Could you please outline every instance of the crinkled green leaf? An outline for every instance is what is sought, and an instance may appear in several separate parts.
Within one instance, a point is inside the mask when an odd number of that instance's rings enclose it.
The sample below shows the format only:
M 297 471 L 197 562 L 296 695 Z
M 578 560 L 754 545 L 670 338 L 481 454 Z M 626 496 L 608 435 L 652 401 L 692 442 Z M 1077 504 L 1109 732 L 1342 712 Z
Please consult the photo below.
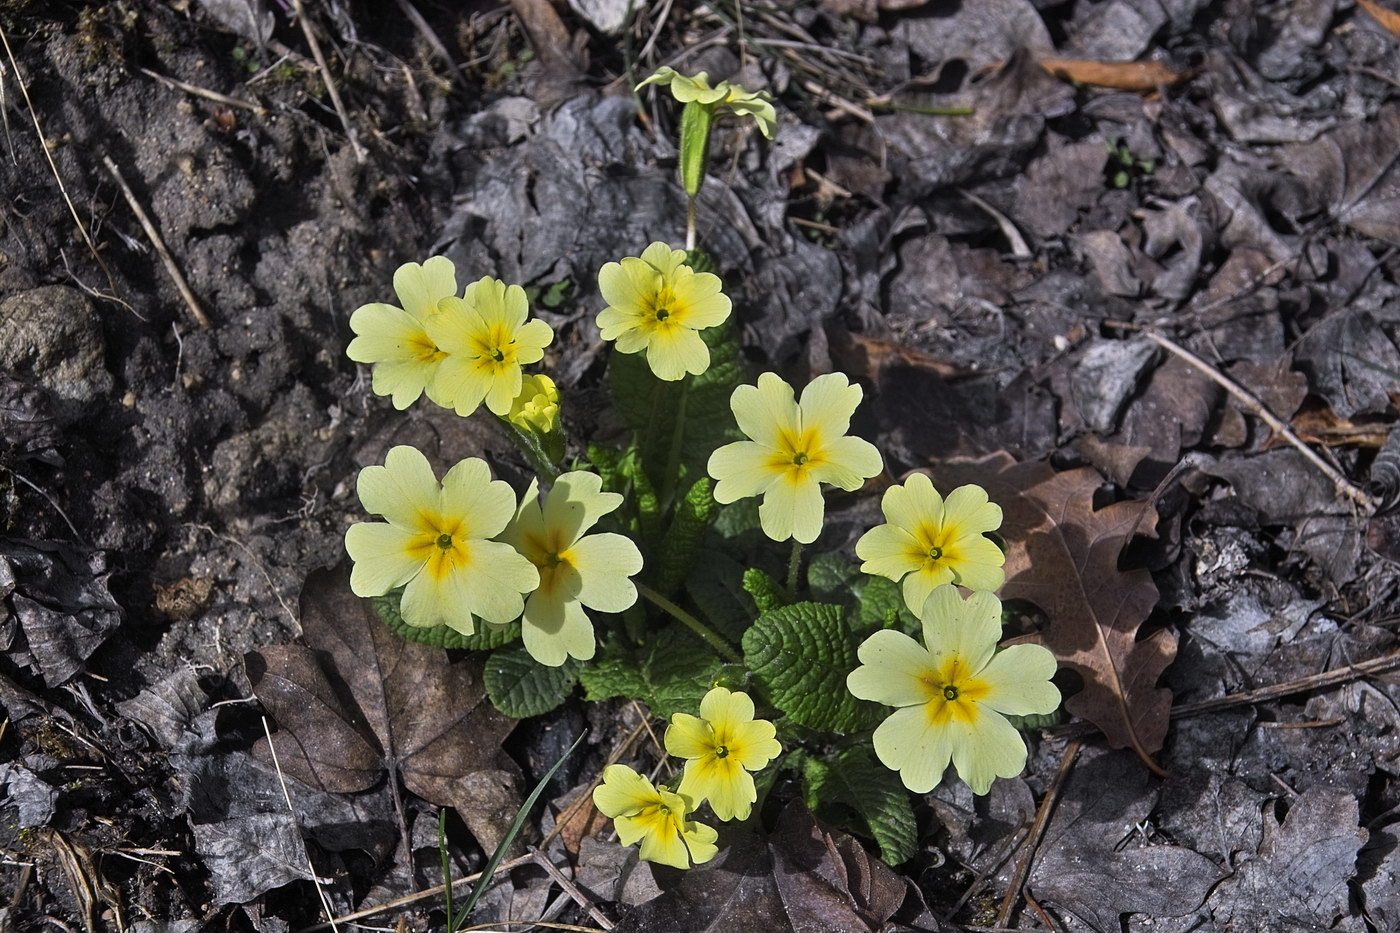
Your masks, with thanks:
M 666 535 L 661 544 L 661 568 L 657 588 L 665 595 L 670 596 L 678 590 L 696 566 L 701 542 L 717 507 L 711 491 L 711 479 L 704 476 L 694 483 L 678 504 Z
M 858 666 L 857 638 L 845 620 L 840 606 L 814 603 L 799 603 L 763 614 L 742 638 L 745 661 L 773 704 L 799 724 L 822 731 L 853 732 L 872 726 L 887 710 L 877 704 L 855 698 L 846 688 L 846 676 Z
M 471 635 L 465 635 L 445 625 L 426 627 L 412 626 L 404 622 L 399 609 L 402 589 L 396 589 L 385 595 L 372 598 L 373 607 L 381 619 L 394 631 L 405 639 L 442 648 L 466 650 L 486 650 L 496 648 L 516 641 L 522 635 L 519 621 L 500 626 L 476 620 L 476 632 Z
M 1021 716 L 1004 714 L 1006 719 L 1018 730 L 1046 729 L 1064 723 L 1067 718 L 1062 706 L 1048 713 L 1042 714 L 1032 714 Z
M 654 715 L 669 719 L 676 712 L 696 713 L 701 699 L 711 688 L 721 673 L 722 663 L 699 638 L 678 623 L 655 633 L 649 643 L 634 653 L 614 643 L 601 648 L 597 657 L 579 672 L 587 700 L 598 700 L 616 697 L 639 700 L 647 705 Z
M 896 866 L 911 858 L 917 850 L 917 823 L 910 798 L 897 773 L 883 766 L 866 744 L 849 747 L 829 759 L 807 758 L 801 763 L 808 805 L 815 810 L 835 805 L 850 809 L 857 814 L 880 847 L 881 856 L 886 863 Z
M 760 498 L 752 497 L 721 506 L 717 511 L 713 526 L 714 531 L 722 538 L 730 542 L 761 533 L 761 522 L 759 514 Z
M 743 589 L 751 598 L 760 613 L 770 612 L 788 605 L 790 601 L 781 584 L 769 574 L 758 568 L 749 568 L 743 574 Z
M 559 667 L 545 666 L 532 658 L 521 645 L 497 650 L 487 659 L 484 670 L 484 682 L 488 696 L 500 712 L 513 718 L 521 719 L 543 714 L 557 708 L 569 696 L 578 680 L 578 664 L 571 658 Z

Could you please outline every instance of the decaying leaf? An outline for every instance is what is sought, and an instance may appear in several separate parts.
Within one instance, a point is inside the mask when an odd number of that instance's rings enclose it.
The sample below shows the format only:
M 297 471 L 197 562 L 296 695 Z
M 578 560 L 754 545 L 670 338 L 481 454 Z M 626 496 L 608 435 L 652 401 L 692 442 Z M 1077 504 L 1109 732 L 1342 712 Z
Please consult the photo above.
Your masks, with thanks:
M 1292 801 L 1285 818 L 1277 822 L 1266 812 L 1257 857 L 1242 859 L 1235 873 L 1212 893 L 1208 906 L 1217 925 L 1244 933 L 1265 933 L 1285 929 L 1329 929 L 1349 908 L 1348 880 L 1357 873 L 1357 854 L 1368 838 L 1368 831 L 1359 825 L 1358 801 L 1346 790 L 1319 786 L 1305 791 Z
M 658 875 L 664 893 L 625 915 L 615 929 L 619 933 L 638 933 L 665 930 L 669 933 L 728 933 L 740 930 L 763 930 L 775 933 L 868 933 L 916 929 L 937 930 L 942 928 L 921 903 L 913 885 L 867 854 L 853 837 L 821 828 L 802 804 L 794 802 L 783 813 L 773 834 L 767 840 L 749 833 L 722 840 L 721 853 L 713 863 L 681 873 Z M 890 920 L 902 909 L 918 915 L 909 919 L 910 927 Z
M 1151 92 L 1163 86 L 1173 86 L 1193 76 L 1195 71 L 1176 71 L 1159 62 L 1109 62 L 1077 59 L 1043 58 L 1038 62 L 1046 72 L 1058 78 L 1080 84 L 1130 91 Z
M 1114 748 L 1132 748 L 1153 767 L 1149 756 L 1162 747 L 1167 727 L 1172 692 L 1156 683 L 1176 654 L 1177 637 L 1165 628 L 1139 639 L 1139 630 L 1156 604 L 1159 594 L 1147 570 L 1119 570 L 1118 557 L 1133 534 L 1154 532 L 1156 515 L 1150 504 L 1125 500 L 1095 511 L 1093 498 L 1104 479 L 1090 467 L 1056 473 L 1044 462 L 1018 463 L 1003 452 L 980 461 L 947 462 L 931 472 L 936 487 L 945 493 L 966 482 L 981 485 L 1005 513 L 1000 532 L 1009 544 L 1003 598 L 1031 600 L 1046 613 L 1049 623 L 1041 638 L 1060 663 L 1082 676 L 1084 688 L 1066 700 L 1066 709 L 1101 728 Z
M 1037 854 L 1029 884 L 1036 898 L 1074 914 L 1095 930 L 1111 933 L 1121 930 L 1121 915 L 1136 912 L 1159 918 L 1189 915 L 1199 907 L 1222 874 L 1215 863 L 1204 855 L 1175 845 L 1151 844 L 1132 829 L 1147 819 L 1158 799 L 1157 783 L 1125 753 L 1086 751 L 1071 773 Z
M 352 595 L 345 570 L 318 571 L 309 576 L 301 594 L 301 620 L 306 646 L 288 645 L 248 653 L 245 660 L 256 695 L 278 722 L 279 731 L 272 736 L 280 764 L 288 773 L 316 788 L 342 793 L 368 790 L 386 770 L 399 773 L 408 789 L 434 804 L 455 807 L 484 848 L 493 849 L 518 804 L 517 768 L 499 749 L 515 723 L 487 703 L 479 669 L 467 663 L 450 664 L 444 650 L 400 639 L 377 617 L 370 602 Z M 265 738 L 254 749 L 261 757 L 267 754 Z

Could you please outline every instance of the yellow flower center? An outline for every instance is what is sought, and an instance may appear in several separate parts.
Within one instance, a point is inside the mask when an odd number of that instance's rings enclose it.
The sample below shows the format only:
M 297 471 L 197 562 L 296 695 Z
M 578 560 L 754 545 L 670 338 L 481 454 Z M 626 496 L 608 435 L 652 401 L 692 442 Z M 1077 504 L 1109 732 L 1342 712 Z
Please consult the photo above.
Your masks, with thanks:
M 804 452 L 798 452 L 793 457 L 792 462 L 797 466 L 805 465 L 809 460 L 808 455 Z
M 670 315 L 669 309 L 663 307 L 657 309 L 655 312 L 655 316 L 658 321 L 666 321 Z
M 942 556 L 943 552 L 940 547 L 935 546 L 930 548 L 928 551 L 928 558 L 933 561 L 939 560 Z
M 720 744 L 722 745 L 717 746 L 714 753 L 716 757 L 722 759 L 728 757 L 730 752 L 726 745 Z
M 929 699 L 925 708 L 931 722 L 935 725 L 943 725 L 953 721 L 961 723 L 975 723 L 979 717 L 978 701 L 987 695 L 989 688 L 985 682 L 968 671 L 958 656 L 954 655 L 951 659 L 943 662 L 938 668 L 927 670 L 921 678 L 926 688 Z
M 453 539 L 452 535 L 444 533 L 439 536 L 436 543 L 439 548 L 445 551 L 450 550 L 453 546 Z
M 498 362 L 504 361 L 505 355 L 503 351 L 498 347 L 492 350 L 491 355 L 492 359 Z
M 408 341 L 408 348 L 414 360 L 419 363 L 426 364 L 434 363 L 444 358 L 447 354 L 439 349 L 424 331 L 415 335 Z

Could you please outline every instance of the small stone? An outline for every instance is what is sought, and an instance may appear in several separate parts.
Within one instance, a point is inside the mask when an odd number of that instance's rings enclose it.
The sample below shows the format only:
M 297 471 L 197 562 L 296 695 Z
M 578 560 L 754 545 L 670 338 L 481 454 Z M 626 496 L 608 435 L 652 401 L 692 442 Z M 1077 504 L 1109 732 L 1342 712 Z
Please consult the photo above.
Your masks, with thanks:
M 0 370 L 8 370 L 20 377 L 40 384 L 52 394 L 58 419 L 69 424 L 83 416 L 90 405 L 113 390 L 113 378 L 104 365 L 105 346 L 99 316 L 86 296 L 72 287 L 56 285 L 30 289 L 0 301 Z

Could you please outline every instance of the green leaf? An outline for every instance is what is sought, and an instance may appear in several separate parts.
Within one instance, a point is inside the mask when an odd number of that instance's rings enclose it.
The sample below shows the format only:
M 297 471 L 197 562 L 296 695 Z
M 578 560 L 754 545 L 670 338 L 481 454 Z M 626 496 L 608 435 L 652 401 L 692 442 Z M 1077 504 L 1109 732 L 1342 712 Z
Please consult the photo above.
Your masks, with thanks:
M 587 460 L 602 481 L 602 488 L 608 492 L 623 493 L 625 481 L 622 470 L 623 453 L 613 448 L 598 444 L 590 444 L 587 448 Z
M 609 359 L 608 376 L 617 409 L 636 434 L 645 471 L 658 487 L 664 486 L 663 475 L 670 459 L 673 436 L 680 416 L 682 390 L 687 393 L 679 462 L 684 476 L 693 479 L 706 475 L 706 464 L 712 451 L 722 444 L 741 439 L 729 402 L 734 389 L 747 378 L 738 331 L 731 320 L 699 332 L 710 351 L 711 364 L 700 376 L 688 376 L 688 389 L 679 382 L 662 382 L 653 375 L 643 353 L 626 355 L 614 351 Z
M 623 475 L 631 482 L 633 503 L 637 512 L 640 534 L 649 541 L 654 540 L 660 530 L 661 510 L 660 501 L 639 457 L 632 450 L 622 460 Z
M 373 607 L 382 620 L 394 631 L 405 639 L 448 649 L 473 650 L 486 650 L 499 647 L 515 641 L 520 637 L 521 629 L 518 621 L 502 626 L 498 626 L 476 619 L 476 632 L 471 635 L 465 635 L 445 625 L 426 627 L 413 626 L 404 622 L 400 613 L 401 588 L 384 595 L 372 598 Z
M 717 507 L 711 491 L 711 479 L 703 477 L 693 484 L 684 498 L 678 503 L 668 531 L 661 545 L 661 569 L 657 588 L 666 596 L 672 596 L 685 581 L 695 566 L 702 538 Z
M 839 553 L 827 552 L 814 556 L 808 568 L 808 586 L 815 600 L 836 603 L 846 607 L 852 619 L 852 630 L 863 634 L 884 627 L 888 613 L 892 610 L 896 613 L 897 627 L 909 634 L 916 634 L 920 627 L 918 619 L 905 605 L 900 584 L 883 577 L 867 574 L 859 570 L 858 564 Z
M 884 715 L 885 707 L 853 697 L 846 688 L 846 676 L 858 666 L 856 637 L 847 624 L 840 606 L 812 603 L 798 603 L 762 615 L 742 637 L 745 661 L 773 704 L 799 724 L 822 731 L 851 732 L 870 727 Z
M 713 527 L 715 532 L 729 543 L 743 538 L 756 535 L 761 532 L 761 522 L 759 514 L 760 502 L 759 497 L 751 497 L 721 506 L 717 511 Z
M 690 101 L 683 107 L 680 131 L 680 174 L 684 189 L 690 197 L 694 198 L 703 183 L 708 154 L 710 131 L 715 105 Z
M 723 550 L 713 548 L 705 552 L 704 559 L 697 561 L 686 581 L 685 589 L 693 604 L 699 608 L 707 621 L 723 636 L 731 641 L 737 642 L 755 618 L 755 614 L 743 589 L 744 566 Z
M 519 719 L 540 715 L 556 708 L 569 696 L 578 680 L 578 665 L 572 658 L 560 667 L 548 667 L 534 660 L 521 645 L 497 650 L 487 660 L 484 671 L 484 685 L 493 705 L 505 715 Z
M 697 713 L 701 699 L 711 688 L 722 672 L 723 664 L 701 640 L 678 622 L 655 633 L 646 646 L 631 652 L 615 643 L 603 646 L 592 663 L 579 671 L 586 699 L 592 701 L 616 697 L 639 700 L 647 704 L 653 714 L 668 720 L 675 712 Z
M 743 589 L 751 598 L 760 613 L 770 612 L 782 608 L 790 603 L 782 585 L 772 576 L 758 568 L 748 568 L 743 575 Z
M 848 747 L 830 759 L 807 758 L 802 764 L 807 801 L 814 811 L 838 805 L 855 812 L 880 847 L 882 859 L 891 866 L 898 866 L 917 852 L 917 823 L 910 798 L 897 773 L 880 764 L 867 744 Z

